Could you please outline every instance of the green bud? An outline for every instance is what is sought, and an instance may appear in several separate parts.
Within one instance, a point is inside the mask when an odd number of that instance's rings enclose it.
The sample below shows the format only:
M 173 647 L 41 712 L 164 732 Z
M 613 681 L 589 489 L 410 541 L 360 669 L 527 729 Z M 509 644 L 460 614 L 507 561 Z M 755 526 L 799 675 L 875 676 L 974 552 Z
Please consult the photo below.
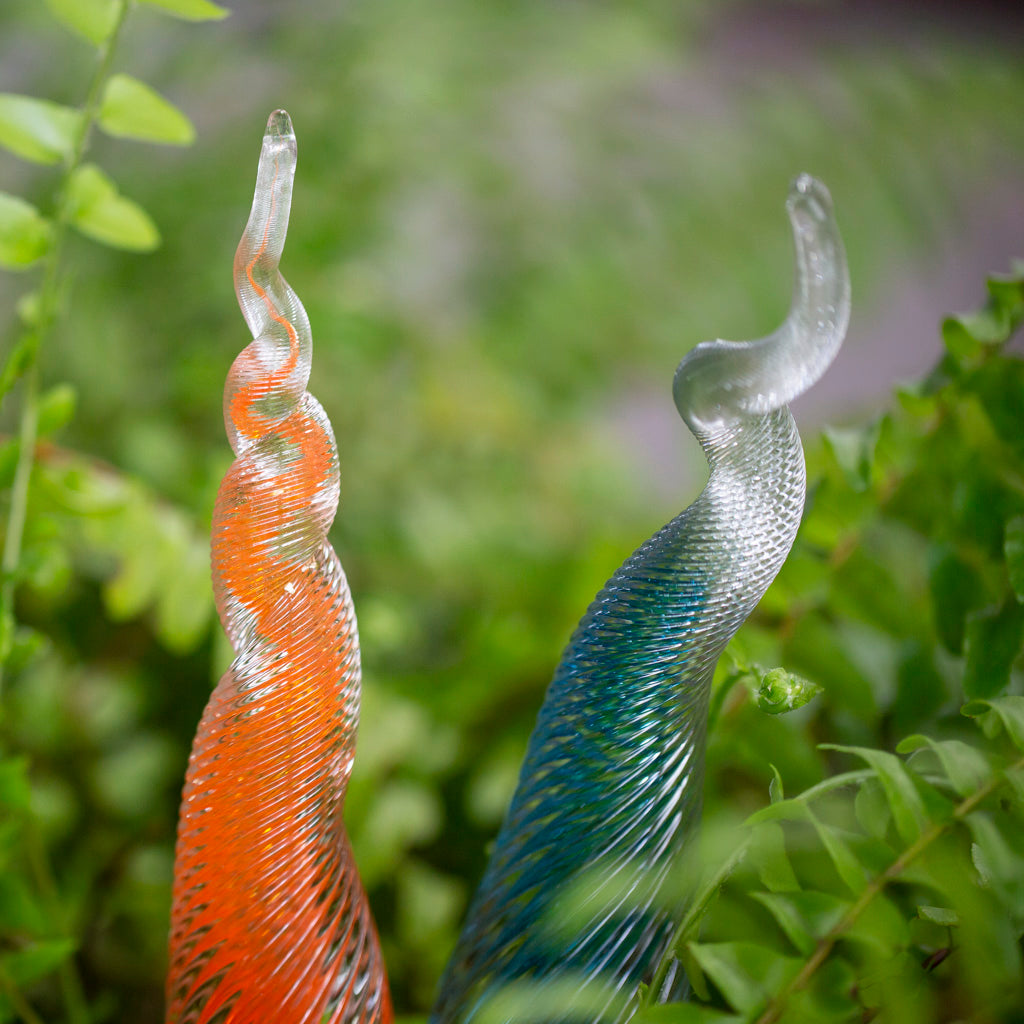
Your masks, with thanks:
M 802 707 L 808 703 L 822 691 L 822 687 L 779 667 L 765 672 L 756 669 L 760 684 L 755 695 L 759 709 L 769 714 L 784 714 Z

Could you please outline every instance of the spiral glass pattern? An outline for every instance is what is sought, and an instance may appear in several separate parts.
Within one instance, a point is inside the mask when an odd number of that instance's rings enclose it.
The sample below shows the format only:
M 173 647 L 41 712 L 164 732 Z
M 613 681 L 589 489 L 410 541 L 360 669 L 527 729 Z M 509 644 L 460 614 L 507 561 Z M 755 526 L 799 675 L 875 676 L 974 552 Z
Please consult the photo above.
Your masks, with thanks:
M 707 486 L 695 502 L 639 548 L 613 575 L 586 612 L 563 654 L 534 729 L 514 796 L 452 959 L 442 980 L 431 1024 L 472 1021 L 553 1020 L 543 989 L 556 983 L 566 1019 L 616 1021 L 628 1018 L 641 983 L 648 982 L 666 949 L 676 914 L 657 893 L 699 821 L 710 682 L 717 658 L 772 581 L 790 550 L 802 513 L 806 473 L 799 435 L 786 403 L 820 378 L 842 343 L 849 315 L 849 283 L 843 248 L 825 186 L 804 174 L 791 187 L 787 207 L 796 245 L 796 280 L 790 316 L 774 334 L 754 342 L 704 342 L 686 356 L 675 375 L 674 395 L 679 412 L 702 446 L 711 468 Z M 504 1012 L 494 998 L 508 985 L 530 985 L 536 1004 Z M 577 899 L 581 882 L 592 887 L 593 899 L 580 906 Z
M 214 514 L 212 550 L 213 579 L 218 610 L 236 658 L 211 697 L 196 735 L 185 783 L 176 850 L 166 1020 L 175 1024 L 332 1024 L 391 1021 L 391 1009 L 378 938 L 342 821 L 342 809 L 353 757 L 360 698 L 360 655 L 355 616 L 344 572 L 326 537 L 339 497 L 337 450 L 330 425 L 319 403 L 306 391 L 311 361 L 311 333 L 303 305 L 278 272 L 287 230 L 296 157 L 295 138 L 286 112 L 271 114 L 263 143 L 252 210 L 234 261 L 237 298 L 254 339 L 235 360 L 227 381 L 224 404 L 227 433 L 236 457 L 220 488 Z

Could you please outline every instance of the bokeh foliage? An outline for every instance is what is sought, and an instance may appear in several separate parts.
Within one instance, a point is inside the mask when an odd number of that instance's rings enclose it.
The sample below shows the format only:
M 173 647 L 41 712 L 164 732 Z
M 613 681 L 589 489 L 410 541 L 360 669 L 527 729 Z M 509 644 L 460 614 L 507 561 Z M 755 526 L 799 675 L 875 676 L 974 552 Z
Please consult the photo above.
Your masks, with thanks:
M 249 205 L 260 131 L 270 108 L 287 106 L 299 131 L 299 172 L 284 270 L 309 310 L 316 344 L 312 389 L 329 412 L 342 449 L 342 504 L 333 534 L 357 598 L 366 678 L 363 725 L 346 815 L 378 917 L 399 1009 L 425 1009 L 509 795 L 542 692 L 570 630 L 613 567 L 696 493 L 630 435 L 653 380 L 670 412 L 669 384 L 676 361 L 700 338 L 760 336 L 782 316 L 790 280 L 782 197 L 795 172 L 808 169 L 829 183 L 850 253 L 857 311 L 893 270 L 961 226 L 966 199 L 999 168 L 1022 166 L 1024 66 L 1010 47 L 938 28 L 888 39 L 843 33 L 742 73 L 712 58 L 722 19 L 758 19 L 759 5 L 686 3 L 515 5 L 469 0 L 332 4 L 238 5 L 231 18 L 197 26 L 167 20 L 155 2 L 130 10 L 111 72 L 144 81 L 191 116 L 199 139 L 189 150 L 148 149 L 96 134 L 88 157 L 105 170 L 77 182 L 81 218 L 129 198 L 150 212 L 134 248 L 164 240 L 153 255 L 116 252 L 70 236 L 56 322 L 39 354 L 41 434 L 17 579 L 17 618 L 0 717 L 0 959 L 41 950 L 23 989 L 46 1020 L 73 1019 L 53 965 L 71 956 L 94 1019 L 159 1020 L 176 803 L 189 742 L 210 687 L 230 657 L 213 618 L 205 558 L 210 508 L 229 457 L 219 403 L 228 364 L 248 339 L 230 293 L 230 260 Z M 709 753 L 708 818 L 757 811 L 771 783 L 797 794 L 856 763 L 819 742 L 889 751 L 911 733 L 977 744 L 977 729 L 956 714 L 962 698 L 1018 693 L 1019 611 L 1006 579 L 1020 581 L 1020 362 L 995 351 L 1013 304 L 1007 297 L 981 320 L 946 324 L 946 362 L 867 429 L 832 430 L 813 452 L 810 512 L 793 557 L 721 669 L 721 708 Z M 3 89 L 77 108 L 91 76 L 107 3 L 47 0 L 64 21 L 102 12 L 63 36 L 41 4 L 4 8 Z M 46 125 L 55 165 L 4 156 L 0 186 L 39 215 L 0 206 L 0 257 L 44 259 L 69 118 L 21 108 L 22 120 Z M 702 936 L 709 995 L 744 1012 L 713 963 L 739 935 L 780 939 L 778 903 L 751 910 L 749 865 L 723 888 Z M 181 122 L 114 77 L 106 124 L 136 137 L 156 122 L 171 143 L 190 139 Z M 749 697 L 780 664 L 825 691 L 795 715 L 767 716 Z M 32 271 L 0 281 L 4 359 L 15 346 L 39 283 Z M 955 951 L 944 968 L 950 990 L 970 996 L 977 984 Z M 830 803 L 828 826 L 853 831 L 861 819 Z M 1 423 L 14 434 L 22 390 L 5 397 Z M 18 449 L 0 447 L 0 483 L 10 485 Z M 866 775 L 860 788 L 882 819 L 887 805 Z M 813 865 L 812 891 L 843 899 Z M 166 0 L 197 15 L 212 13 L 203 0 Z

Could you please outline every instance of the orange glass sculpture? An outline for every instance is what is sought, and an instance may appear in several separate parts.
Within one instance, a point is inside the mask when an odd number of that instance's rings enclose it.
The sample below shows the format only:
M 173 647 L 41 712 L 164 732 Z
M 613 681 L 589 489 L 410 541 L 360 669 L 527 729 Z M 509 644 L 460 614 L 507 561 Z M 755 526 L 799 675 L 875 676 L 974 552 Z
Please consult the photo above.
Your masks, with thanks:
M 168 1024 L 339 1024 L 343 1022 L 391 1022 L 392 1011 L 378 938 L 342 820 L 342 808 L 353 759 L 361 686 L 360 655 L 354 610 L 343 569 L 327 538 L 339 496 L 337 451 L 330 423 L 318 402 L 306 390 L 311 364 L 311 333 L 303 305 L 278 272 L 287 230 L 296 158 L 296 141 L 288 114 L 278 110 L 267 121 L 251 215 L 235 256 L 234 279 L 240 307 L 255 340 L 236 358 L 227 381 L 224 406 L 227 431 L 236 458 L 220 488 L 214 513 L 212 559 L 217 610 L 237 656 L 211 696 L 194 742 L 181 808 L 174 878 L 167 1016 Z

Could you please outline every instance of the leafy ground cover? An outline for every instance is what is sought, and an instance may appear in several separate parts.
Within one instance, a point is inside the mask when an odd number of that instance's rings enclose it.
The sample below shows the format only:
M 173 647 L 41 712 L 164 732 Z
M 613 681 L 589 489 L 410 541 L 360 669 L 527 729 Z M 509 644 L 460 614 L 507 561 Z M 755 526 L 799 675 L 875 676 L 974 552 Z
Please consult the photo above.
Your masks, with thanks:
M 782 315 L 788 281 L 782 195 L 795 170 L 810 169 L 830 184 L 849 249 L 858 310 L 895 264 L 962 227 L 965 198 L 1024 151 L 1020 119 L 1024 65 L 995 41 L 975 49 L 968 34 L 887 47 L 854 38 L 785 72 L 765 65 L 729 81 L 709 108 L 687 105 L 709 82 L 700 47 L 714 36 L 710 6 L 653 3 L 540 13 L 493 3 L 290 5 L 294 18 L 242 6 L 229 18 L 207 0 L 54 0 L 6 10 L 4 68 L 32 68 L 1 98 L 0 291 L 0 483 L 4 547 L 0 610 L 0 1020 L 160 1020 L 175 812 L 191 733 L 228 654 L 213 617 L 207 567 L 209 508 L 229 458 L 219 406 L 226 367 L 247 338 L 230 293 L 230 259 L 248 207 L 258 134 L 271 107 L 288 105 L 300 132 L 300 165 L 286 273 L 308 305 L 317 344 L 312 388 L 329 411 L 341 444 L 344 495 L 334 536 L 356 593 L 367 675 L 360 750 L 346 814 L 382 931 L 399 1009 L 424 1011 L 506 803 L 541 695 L 570 629 L 613 567 L 692 497 L 644 446 L 625 442 L 652 380 L 667 386 L 682 351 L 705 336 L 756 336 Z M 1021 1001 L 1021 647 L 1024 634 L 1024 375 L 1012 339 L 1022 312 L 1020 267 L 1009 267 L 978 314 L 945 321 L 939 365 L 865 424 L 807 439 L 811 482 L 806 519 L 788 565 L 719 666 L 701 856 L 680 875 L 692 903 L 674 949 L 693 979 L 690 1005 L 640 1008 L 645 1020 L 1011 1020 Z M 736 3 L 732 16 L 757 18 L 756 6 Z

